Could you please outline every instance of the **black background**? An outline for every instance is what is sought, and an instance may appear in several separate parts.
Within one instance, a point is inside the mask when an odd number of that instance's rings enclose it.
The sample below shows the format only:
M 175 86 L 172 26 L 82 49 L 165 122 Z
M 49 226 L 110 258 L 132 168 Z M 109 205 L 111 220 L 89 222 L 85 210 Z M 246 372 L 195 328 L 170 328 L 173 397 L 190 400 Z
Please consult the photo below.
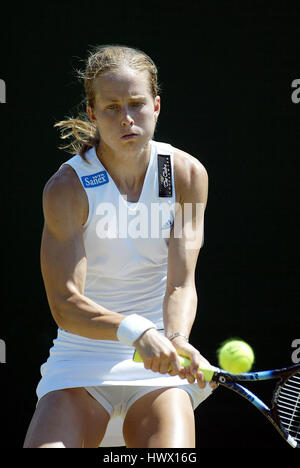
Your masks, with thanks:
M 69 156 L 57 148 L 61 141 L 53 123 L 75 112 L 83 97 L 83 89 L 73 71 L 81 67 L 89 49 L 97 44 L 118 43 L 140 48 L 150 55 L 157 64 L 162 88 L 162 107 L 155 140 L 168 142 L 196 156 L 206 167 L 210 182 L 205 224 L 205 244 L 200 254 L 197 271 L 199 306 L 191 340 L 212 363 L 216 365 L 216 349 L 223 340 L 236 335 L 252 344 L 256 354 L 255 371 L 292 364 L 292 341 L 300 338 L 299 315 L 299 239 L 298 208 L 300 200 L 298 182 L 300 105 L 292 102 L 292 81 L 300 77 L 299 47 L 300 9 L 285 2 L 211 2 L 209 7 L 198 1 L 105 2 L 88 0 L 79 4 L 71 2 L 27 3 L 8 6 L 1 21 L 1 59 L 0 78 L 6 81 L 6 104 L 0 104 L 1 134 L 1 188 L 4 211 L 2 219 L 2 301 L 0 327 L 0 338 L 6 341 L 7 364 L 0 364 L 2 423 L 5 431 L 0 443 L 4 447 L 21 447 L 36 403 L 35 389 L 40 377 L 39 367 L 45 360 L 56 333 L 56 326 L 50 314 L 40 273 L 39 253 L 43 219 L 41 203 L 42 190 L 47 180 Z M 197 448 L 289 448 L 266 420 L 248 403 L 225 389 L 221 389 L 196 410 Z M 267 400 L 270 395 L 269 385 L 259 383 L 252 389 Z

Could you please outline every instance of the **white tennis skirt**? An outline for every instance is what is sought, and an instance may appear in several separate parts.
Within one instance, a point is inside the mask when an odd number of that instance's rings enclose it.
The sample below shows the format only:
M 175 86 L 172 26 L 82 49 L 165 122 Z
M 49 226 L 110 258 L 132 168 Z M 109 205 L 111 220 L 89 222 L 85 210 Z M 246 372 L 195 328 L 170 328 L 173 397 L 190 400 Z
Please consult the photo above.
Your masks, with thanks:
M 133 358 L 134 348 L 124 345 L 117 341 L 97 340 L 87 338 L 58 329 L 57 337 L 53 342 L 47 361 L 41 367 L 41 378 L 36 390 L 38 400 L 51 391 L 68 388 L 85 387 L 102 404 L 102 399 L 97 398 L 97 388 L 112 386 L 117 386 L 121 389 L 125 387 L 138 387 L 142 392 L 140 396 L 155 388 L 168 387 L 180 387 L 187 391 L 191 398 L 194 409 L 213 392 L 208 383 L 204 389 L 200 389 L 197 384 L 189 384 L 178 376 L 173 376 L 158 373 L 145 369 L 143 364 L 134 362 Z M 110 411 L 111 419 L 101 446 L 111 447 L 125 445 L 122 433 L 122 425 L 126 412 Z M 120 402 L 114 401 L 115 408 L 121 405 L 122 394 L 120 390 Z M 140 387 L 150 387 L 144 390 Z

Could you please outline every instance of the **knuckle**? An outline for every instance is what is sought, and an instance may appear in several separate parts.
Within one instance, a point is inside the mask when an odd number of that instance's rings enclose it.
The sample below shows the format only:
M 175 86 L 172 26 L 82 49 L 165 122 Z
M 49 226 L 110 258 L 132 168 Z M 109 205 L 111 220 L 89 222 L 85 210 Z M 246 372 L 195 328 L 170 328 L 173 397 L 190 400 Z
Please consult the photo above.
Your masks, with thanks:
M 146 369 L 150 369 L 152 361 L 151 359 L 144 359 L 144 366 Z
M 171 350 L 169 353 L 169 357 L 173 360 L 175 360 L 177 358 L 177 354 L 176 350 Z
M 162 351 L 160 355 L 160 359 L 164 360 L 168 360 L 169 358 L 169 356 L 167 352 L 163 351 Z

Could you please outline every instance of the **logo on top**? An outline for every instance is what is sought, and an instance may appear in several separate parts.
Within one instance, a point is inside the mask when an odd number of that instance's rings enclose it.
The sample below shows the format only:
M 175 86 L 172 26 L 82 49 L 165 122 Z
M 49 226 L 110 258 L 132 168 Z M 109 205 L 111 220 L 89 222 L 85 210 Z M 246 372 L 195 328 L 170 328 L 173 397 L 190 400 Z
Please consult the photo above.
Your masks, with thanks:
M 172 197 L 172 175 L 170 155 L 162 155 L 158 154 L 158 173 L 159 193 L 159 197 Z
M 83 184 L 85 188 L 91 188 L 99 186 L 105 184 L 109 182 L 108 176 L 106 171 L 101 171 L 99 172 L 94 174 L 86 175 L 81 177 L 82 181 Z

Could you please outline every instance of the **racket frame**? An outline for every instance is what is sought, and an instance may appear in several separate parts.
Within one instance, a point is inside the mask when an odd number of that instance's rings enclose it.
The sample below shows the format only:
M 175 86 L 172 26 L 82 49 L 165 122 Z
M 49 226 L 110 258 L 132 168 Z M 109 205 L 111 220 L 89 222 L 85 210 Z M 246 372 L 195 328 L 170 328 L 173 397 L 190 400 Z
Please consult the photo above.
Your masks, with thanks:
M 277 409 L 277 399 L 281 388 L 288 378 L 300 371 L 300 364 L 280 369 L 236 374 L 229 373 L 220 369 L 215 371 L 212 378 L 213 381 L 229 389 L 234 391 L 254 405 L 273 425 L 284 439 L 294 448 L 300 448 L 300 444 L 291 436 L 281 424 Z M 250 382 L 257 381 L 270 380 L 273 379 L 279 379 L 279 380 L 275 388 L 271 402 L 270 408 L 259 398 L 247 388 L 242 386 L 237 382 Z

